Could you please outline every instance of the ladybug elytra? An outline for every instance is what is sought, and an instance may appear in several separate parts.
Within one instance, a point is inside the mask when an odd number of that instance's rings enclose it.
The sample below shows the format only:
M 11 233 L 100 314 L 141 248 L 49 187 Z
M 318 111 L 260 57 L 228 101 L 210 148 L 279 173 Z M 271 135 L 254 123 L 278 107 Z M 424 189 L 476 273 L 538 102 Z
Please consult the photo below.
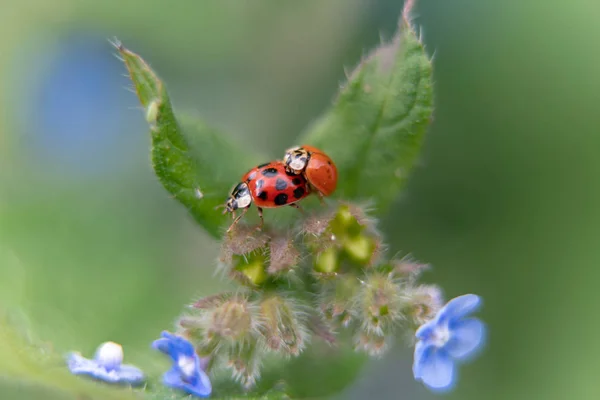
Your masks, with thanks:
M 318 193 L 322 202 L 323 196 L 329 196 L 336 190 L 338 174 L 336 166 L 332 159 L 321 150 L 312 146 L 304 145 L 287 149 L 284 157 L 284 161 L 287 171 L 299 176 L 303 176 L 311 186 L 315 188 Z
M 242 181 L 235 186 L 225 204 L 224 213 L 231 212 L 234 220 L 227 232 L 231 230 L 254 202 L 261 220 L 259 230 L 264 224 L 262 208 L 275 208 L 285 206 L 291 206 L 300 209 L 296 203 L 310 194 L 310 189 L 305 178 L 301 175 L 297 175 L 289 172 L 280 160 L 262 164 L 250 170 L 242 177 Z M 242 214 L 236 217 L 234 212 L 239 209 L 243 209 Z

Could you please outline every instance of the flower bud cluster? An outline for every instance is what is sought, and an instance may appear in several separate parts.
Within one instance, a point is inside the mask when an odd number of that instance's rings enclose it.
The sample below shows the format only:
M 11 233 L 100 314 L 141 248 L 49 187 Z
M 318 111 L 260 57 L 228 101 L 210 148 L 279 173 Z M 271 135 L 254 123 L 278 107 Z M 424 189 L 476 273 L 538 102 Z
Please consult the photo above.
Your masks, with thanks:
M 440 290 L 436 286 L 418 284 L 418 278 L 426 266 L 411 260 L 385 260 L 385 247 L 382 239 L 364 206 L 343 203 L 299 221 L 294 234 L 270 230 L 260 230 L 240 223 L 224 237 L 218 262 L 219 270 L 227 277 L 241 286 L 239 292 L 214 295 L 198 300 L 179 321 L 180 332 L 194 343 L 200 356 L 210 358 L 208 369 L 225 368 L 246 388 L 253 387 L 260 377 L 262 363 L 269 354 L 284 358 L 297 357 L 314 338 L 333 343 L 341 331 L 349 332 L 356 350 L 378 358 L 389 349 L 400 329 L 415 331 L 417 327 L 432 319 L 443 304 Z
M 249 295 L 241 293 L 237 294 L 229 293 L 203 299 L 193 304 L 188 313 L 180 318 L 179 326 L 185 336 L 194 343 L 200 356 L 212 358 L 208 366 L 212 368 L 217 365 L 230 369 L 234 378 L 240 382 L 246 387 L 251 387 L 259 376 L 260 360 L 256 351 L 260 337 L 259 327 L 260 323 L 259 308 L 255 301 L 251 300 Z
M 286 280 L 293 279 L 295 270 L 300 260 L 300 254 L 290 233 L 257 231 L 254 227 L 238 224 L 227 236 L 223 242 L 218 261 L 218 269 L 231 279 L 240 284 L 252 288 L 256 288 L 275 283 L 280 280 Z
M 362 207 L 352 204 L 344 203 L 335 210 L 311 216 L 302 225 L 302 232 L 305 237 L 305 242 L 307 247 L 314 259 L 313 268 L 314 273 L 323 277 L 341 272 L 351 266 L 357 267 L 370 266 L 377 262 L 382 250 L 382 241 L 376 229 L 374 220 L 368 217 L 365 211 Z

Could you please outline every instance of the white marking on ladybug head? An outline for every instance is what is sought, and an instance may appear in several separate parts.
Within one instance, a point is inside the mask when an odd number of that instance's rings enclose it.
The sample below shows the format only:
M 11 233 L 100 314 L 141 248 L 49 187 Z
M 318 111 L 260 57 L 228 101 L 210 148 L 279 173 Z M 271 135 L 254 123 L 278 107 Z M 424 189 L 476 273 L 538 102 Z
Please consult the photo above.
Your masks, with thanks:
M 308 162 L 308 152 L 301 147 L 294 147 L 286 151 L 284 158 L 284 162 L 289 169 L 296 173 L 300 173 L 306 166 Z
M 237 208 L 245 208 L 249 207 L 252 201 L 252 197 L 251 197 L 249 192 L 247 193 L 242 195 L 236 198 L 237 206 Z
M 232 211 L 241 208 L 246 208 L 250 206 L 252 202 L 252 197 L 249 189 L 246 183 L 242 182 L 237 185 L 233 190 L 231 195 L 227 202 L 227 210 Z

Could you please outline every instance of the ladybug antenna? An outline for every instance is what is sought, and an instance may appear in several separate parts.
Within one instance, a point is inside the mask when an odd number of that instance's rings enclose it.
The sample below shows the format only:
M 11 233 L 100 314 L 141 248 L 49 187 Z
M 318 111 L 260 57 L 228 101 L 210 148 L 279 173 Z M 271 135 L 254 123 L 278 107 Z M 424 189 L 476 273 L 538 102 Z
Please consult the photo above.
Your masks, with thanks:
M 218 205 L 213 209 L 217 210 L 221 208 L 223 208 L 224 209 L 222 213 L 223 215 L 227 214 L 228 211 L 227 204 L 220 204 L 222 205 Z

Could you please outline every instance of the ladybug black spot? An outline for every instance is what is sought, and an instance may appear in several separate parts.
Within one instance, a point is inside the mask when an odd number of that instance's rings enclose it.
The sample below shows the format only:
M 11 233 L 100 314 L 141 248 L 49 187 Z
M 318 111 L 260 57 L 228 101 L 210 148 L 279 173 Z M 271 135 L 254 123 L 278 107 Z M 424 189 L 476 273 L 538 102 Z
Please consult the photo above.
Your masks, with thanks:
M 258 169 L 262 168 L 270 164 L 268 161 L 267 163 L 259 164 L 261 165 L 257 166 Z
M 275 184 L 275 188 L 280 191 L 287 189 L 287 184 L 283 179 L 279 178 L 278 177 Z
M 257 197 L 264 201 L 266 201 L 268 197 L 268 193 L 265 191 L 261 191 L 258 195 Z
M 279 206 L 284 205 L 287 203 L 288 198 L 287 194 L 283 193 L 279 193 L 274 199 L 274 203 Z
M 259 179 L 256 183 L 256 187 L 257 189 L 261 189 L 262 188 L 264 184 L 264 180 L 263 179 Z
M 303 181 L 299 178 L 297 177 L 292 180 L 292 182 L 295 186 L 296 184 L 296 186 L 301 184 L 302 182 Z
M 267 168 L 261 171 L 261 172 L 263 176 L 268 177 L 273 177 L 277 175 L 278 173 L 277 169 L 275 168 Z
M 295 198 L 298 199 L 302 197 L 304 195 L 305 191 L 303 187 L 297 187 L 293 192 Z

